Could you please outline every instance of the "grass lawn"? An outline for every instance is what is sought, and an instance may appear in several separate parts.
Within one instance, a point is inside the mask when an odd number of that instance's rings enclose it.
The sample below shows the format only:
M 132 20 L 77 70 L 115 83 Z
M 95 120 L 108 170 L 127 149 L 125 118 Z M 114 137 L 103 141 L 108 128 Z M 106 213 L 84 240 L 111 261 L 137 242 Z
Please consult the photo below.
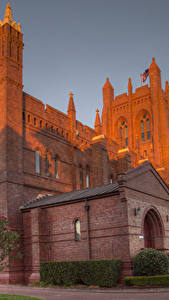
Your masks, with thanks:
M 4 294 L 0 294 L 0 300 L 41 300 L 43 299 L 32 297 L 20 295 L 12 295 Z

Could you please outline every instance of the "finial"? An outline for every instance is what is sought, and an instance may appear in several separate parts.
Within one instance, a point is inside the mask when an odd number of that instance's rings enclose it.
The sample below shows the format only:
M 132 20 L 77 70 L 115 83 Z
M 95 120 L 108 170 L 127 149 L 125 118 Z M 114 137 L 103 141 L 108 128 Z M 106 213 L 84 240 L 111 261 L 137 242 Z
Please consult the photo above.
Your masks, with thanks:
M 169 88 L 168 81 L 166 79 L 165 88 L 166 92 Z
M 13 21 L 12 12 L 11 6 L 9 2 L 6 7 L 5 15 L 4 20 L 4 24 L 7 23 L 11 25 Z
M 73 93 L 71 91 L 69 94 L 70 97 L 73 97 Z
M 152 58 L 152 62 L 155 62 L 155 58 L 153 56 Z

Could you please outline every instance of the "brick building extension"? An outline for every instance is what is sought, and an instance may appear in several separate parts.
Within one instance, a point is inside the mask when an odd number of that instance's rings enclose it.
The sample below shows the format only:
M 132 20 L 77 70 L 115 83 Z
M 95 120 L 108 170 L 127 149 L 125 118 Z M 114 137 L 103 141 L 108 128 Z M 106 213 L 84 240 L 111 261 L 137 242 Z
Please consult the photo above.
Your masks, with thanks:
M 22 77 L 23 37 L 20 24 L 16 24 L 13 20 L 10 4 L 7 4 L 4 20 L 0 24 L 0 110 L 1 114 L 0 131 L 0 149 L 1 153 L 0 168 L 0 207 L 1 215 L 7 216 L 10 223 L 24 238 L 23 250 L 25 259 L 16 261 L 9 269 L 0 274 L 0 282 L 12 282 L 35 281 L 38 277 L 39 262 L 43 260 L 54 260 L 104 258 L 121 257 L 127 267 L 130 263 L 130 257 L 143 247 L 153 247 L 164 250 L 169 248 L 167 236 L 169 213 L 168 207 L 169 161 L 169 86 L 167 81 L 165 91 L 161 88 L 161 72 L 154 59 L 149 68 L 150 86 L 145 85 L 133 91 L 130 77 L 128 83 L 128 92 L 114 98 L 114 90 L 108 78 L 103 88 L 103 107 L 101 120 L 97 109 L 94 129 L 84 125 L 76 120 L 76 111 L 72 92 L 70 95 L 67 114 L 65 114 L 33 97 L 23 91 Z M 35 198 L 34 204 L 29 202 Z

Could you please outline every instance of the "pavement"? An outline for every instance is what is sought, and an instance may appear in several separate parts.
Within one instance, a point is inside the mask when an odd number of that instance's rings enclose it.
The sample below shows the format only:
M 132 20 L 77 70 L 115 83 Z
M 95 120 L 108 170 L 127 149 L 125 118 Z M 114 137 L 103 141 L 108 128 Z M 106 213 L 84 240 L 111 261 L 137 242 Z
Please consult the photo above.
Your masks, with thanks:
M 125 288 L 103 289 L 82 289 L 52 288 L 32 287 L 28 286 L 10 285 L 0 285 L 0 294 L 10 294 L 30 296 L 40 298 L 44 300 L 103 300 L 169 300 L 169 287 L 157 288 Z

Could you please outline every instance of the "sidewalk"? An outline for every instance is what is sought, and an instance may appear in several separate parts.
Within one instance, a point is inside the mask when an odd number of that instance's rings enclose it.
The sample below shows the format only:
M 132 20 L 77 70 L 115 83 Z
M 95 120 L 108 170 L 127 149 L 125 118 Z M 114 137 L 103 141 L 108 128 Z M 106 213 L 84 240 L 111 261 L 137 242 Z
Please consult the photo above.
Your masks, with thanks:
M 53 300 L 60 299 L 58 300 L 65 299 L 63 300 L 72 299 L 107 299 L 131 299 L 131 294 L 133 299 L 154 299 L 152 300 L 161 299 L 169 299 L 169 287 L 161 288 L 123 288 L 101 289 L 84 289 L 56 288 L 52 288 L 32 287 L 28 286 L 10 285 L 8 286 L 4 285 L 0 285 L 0 294 L 13 294 L 24 295 L 41 298 L 45 300 Z

